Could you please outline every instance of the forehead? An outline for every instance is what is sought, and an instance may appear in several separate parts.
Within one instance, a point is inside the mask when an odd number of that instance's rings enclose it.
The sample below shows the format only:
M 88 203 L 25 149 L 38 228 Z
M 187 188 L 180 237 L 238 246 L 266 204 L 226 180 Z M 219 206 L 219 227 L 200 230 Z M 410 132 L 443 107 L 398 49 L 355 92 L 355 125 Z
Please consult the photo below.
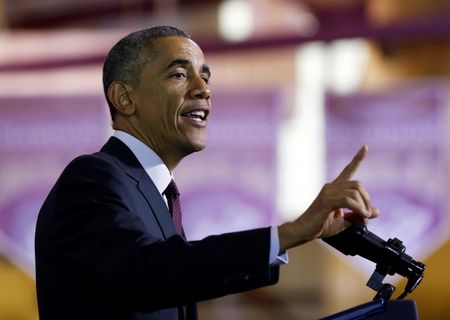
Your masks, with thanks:
M 160 67 L 164 67 L 172 61 L 179 59 L 189 60 L 194 66 L 196 65 L 200 66 L 204 64 L 204 55 L 200 47 L 193 41 L 187 38 L 179 36 L 170 36 L 157 39 L 153 41 L 152 60 Z

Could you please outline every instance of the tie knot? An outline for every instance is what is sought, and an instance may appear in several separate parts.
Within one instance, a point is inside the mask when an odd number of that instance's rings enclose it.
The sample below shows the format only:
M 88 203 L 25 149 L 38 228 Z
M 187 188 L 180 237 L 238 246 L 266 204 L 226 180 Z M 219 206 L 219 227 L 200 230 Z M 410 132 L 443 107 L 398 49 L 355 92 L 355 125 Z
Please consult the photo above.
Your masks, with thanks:
M 166 188 L 164 192 L 164 195 L 169 196 L 179 196 L 180 193 L 179 192 L 176 184 L 174 180 L 172 179 L 169 184 Z

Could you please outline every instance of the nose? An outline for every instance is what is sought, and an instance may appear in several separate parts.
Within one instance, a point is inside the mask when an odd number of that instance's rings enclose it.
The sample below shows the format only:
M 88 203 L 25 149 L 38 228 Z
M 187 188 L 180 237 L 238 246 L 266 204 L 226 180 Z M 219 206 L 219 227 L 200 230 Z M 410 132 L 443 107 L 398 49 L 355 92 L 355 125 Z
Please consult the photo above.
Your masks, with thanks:
M 191 87 L 189 94 L 192 99 L 203 99 L 207 100 L 210 98 L 211 92 L 208 85 L 205 81 L 201 76 L 196 76 Z

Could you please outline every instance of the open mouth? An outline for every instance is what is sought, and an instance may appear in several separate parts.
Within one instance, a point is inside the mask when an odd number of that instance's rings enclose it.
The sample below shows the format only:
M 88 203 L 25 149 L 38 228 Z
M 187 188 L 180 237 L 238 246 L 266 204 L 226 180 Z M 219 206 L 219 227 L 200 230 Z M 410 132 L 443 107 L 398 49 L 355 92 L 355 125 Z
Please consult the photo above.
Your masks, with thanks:
M 204 121 L 206 120 L 209 113 L 209 111 L 207 110 L 193 110 L 182 114 L 182 115 L 180 116 L 189 118 L 195 121 Z

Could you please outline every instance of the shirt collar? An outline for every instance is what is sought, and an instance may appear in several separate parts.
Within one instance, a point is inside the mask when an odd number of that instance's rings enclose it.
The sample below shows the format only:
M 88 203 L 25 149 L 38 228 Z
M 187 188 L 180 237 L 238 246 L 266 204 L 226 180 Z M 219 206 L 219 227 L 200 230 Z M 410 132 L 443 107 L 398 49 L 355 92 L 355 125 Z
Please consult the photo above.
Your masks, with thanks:
M 170 171 L 158 155 L 149 147 L 141 141 L 133 136 L 123 131 L 116 130 L 112 135 L 120 140 L 131 150 L 138 160 L 151 179 L 154 183 L 160 194 L 162 194 L 169 184 L 172 178 Z

